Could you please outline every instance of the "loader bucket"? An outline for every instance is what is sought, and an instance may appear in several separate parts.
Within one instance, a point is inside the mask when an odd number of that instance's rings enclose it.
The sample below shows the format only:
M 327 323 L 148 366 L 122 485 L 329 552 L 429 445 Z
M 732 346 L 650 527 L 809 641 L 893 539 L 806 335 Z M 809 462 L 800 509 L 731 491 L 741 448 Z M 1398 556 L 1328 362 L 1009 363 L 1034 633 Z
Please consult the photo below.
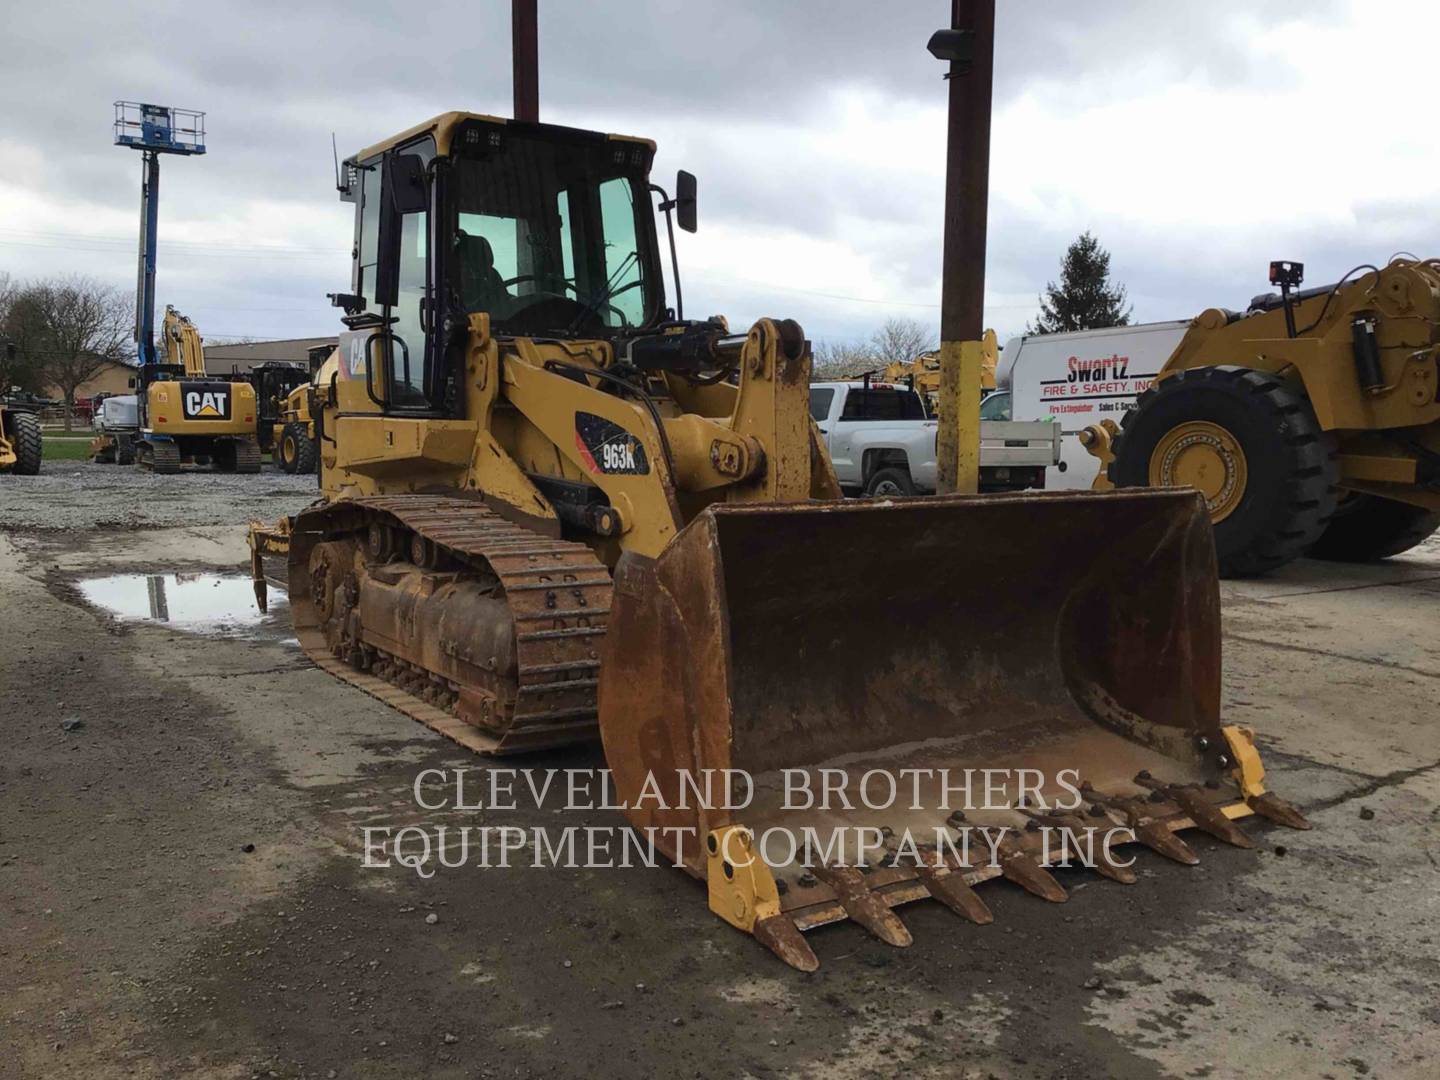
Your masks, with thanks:
M 1273 817 L 1295 812 L 1264 791 L 1259 763 L 1245 732 L 1220 725 L 1220 612 L 1212 532 L 1202 499 L 1190 491 L 1137 491 L 714 506 L 692 521 L 654 561 L 627 556 L 618 564 L 600 688 L 600 719 L 608 766 L 632 824 L 709 886 L 711 908 L 801 969 L 817 965 L 799 931 L 849 917 L 894 945 L 910 941 L 892 906 L 929 895 L 978 922 L 990 914 L 970 885 L 1001 875 L 1052 901 L 1066 895 L 1044 866 L 1114 831 L 1185 862 L 1195 857 L 1173 831 L 1194 825 L 1241 845 L 1249 842 L 1229 820 L 1258 811 Z M 1094 869 L 1119 881 L 1135 879 L 1102 845 Z

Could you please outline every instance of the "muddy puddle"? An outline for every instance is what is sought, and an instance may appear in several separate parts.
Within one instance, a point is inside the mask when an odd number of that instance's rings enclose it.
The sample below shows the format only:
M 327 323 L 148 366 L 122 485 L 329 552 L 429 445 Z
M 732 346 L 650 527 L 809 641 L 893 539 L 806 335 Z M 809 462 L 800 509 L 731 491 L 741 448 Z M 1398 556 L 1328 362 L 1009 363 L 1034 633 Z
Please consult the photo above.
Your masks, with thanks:
M 269 593 L 269 612 L 262 614 L 256 604 L 252 582 L 247 575 L 203 573 L 123 574 L 81 580 L 76 585 L 85 601 L 121 620 L 152 622 L 189 632 L 208 635 L 256 638 L 294 642 L 284 592 L 272 589 Z

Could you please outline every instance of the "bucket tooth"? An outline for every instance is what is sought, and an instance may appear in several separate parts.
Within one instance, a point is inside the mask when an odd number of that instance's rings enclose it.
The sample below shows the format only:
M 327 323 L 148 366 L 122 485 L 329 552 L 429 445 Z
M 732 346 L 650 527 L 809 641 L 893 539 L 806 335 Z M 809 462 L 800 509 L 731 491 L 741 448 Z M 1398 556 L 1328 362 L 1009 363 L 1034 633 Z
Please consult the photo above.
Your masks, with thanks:
M 804 972 L 812 972 L 818 969 L 820 962 L 789 915 L 779 914 L 757 920 L 752 929 L 753 936 L 789 966 Z
M 917 875 L 931 896 L 956 913 L 979 925 L 985 925 L 993 922 L 993 914 L 985 902 L 960 874 L 946 869 L 922 865 L 917 868 Z
M 1270 792 L 1266 792 L 1260 795 L 1251 797 L 1247 800 L 1250 807 L 1257 814 L 1267 819 L 1294 829 L 1307 830 L 1312 828 L 1311 824 L 1293 805 Z
M 1101 876 L 1118 883 L 1129 885 L 1135 884 L 1138 876 L 1128 867 L 1109 862 L 1102 853 L 1096 860 L 1087 866 Z
M 859 871 L 852 867 L 834 867 L 818 866 L 813 869 L 814 874 L 834 890 L 838 901 L 849 917 L 882 941 L 898 947 L 908 947 L 913 941 L 910 933 L 898 916 L 893 912 L 881 897 L 871 892 Z
M 1133 833 L 1137 841 L 1156 853 L 1185 865 L 1196 865 L 1201 861 L 1190 846 L 1161 822 L 1149 816 L 1147 806 L 1135 799 L 1104 795 L 1087 783 L 1082 786 L 1082 792 L 1095 806 L 1113 808 L 1124 816 L 1126 825 Z
M 1068 895 L 1059 882 L 1032 857 L 1010 842 L 1001 845 L 997 853 L 1003 876 L 1032 894 L 1052 902 L 1060 903 L 1068 900 Z
M 1164 794 L 1178 805 L 1200 830 L 1224 842 L 1240 848 L 1254 848 L 1254 841 L 1219 809 L 1201 790 L 1189 785 L 1171 785 L 1164 788 Z
M 1022 808 L 1020 812 L 1045 827 L 1062 831 L 1067 840 L 1079 855 L 1088 852 L 1096 858 L 1083 864 L 1107 879 L 1123 884 L 1134 884 L 1137 880 L 1136 874 L 1127 867 L 1111 861 L 1103 847 L 1097 853 L 1093 844 L 1084 840 L 1082 832 L 1088 826 L 1087 819 L 1075 813 L 1046 814 Z M 1104 814 L 1094 816 L 1097 823 L 1102 822 L 1105 830 L 1113 828 L 1115 824 Z
M 1159 854 L 1185 865 L 1197 865 L 1200 861 L 1199 857 L 1187 843 L 1162 823 L 1154 820 L 1149 820 L 1142 823 L 1133 823 L 1129 826 L 1135 834 L 1137 841 Z

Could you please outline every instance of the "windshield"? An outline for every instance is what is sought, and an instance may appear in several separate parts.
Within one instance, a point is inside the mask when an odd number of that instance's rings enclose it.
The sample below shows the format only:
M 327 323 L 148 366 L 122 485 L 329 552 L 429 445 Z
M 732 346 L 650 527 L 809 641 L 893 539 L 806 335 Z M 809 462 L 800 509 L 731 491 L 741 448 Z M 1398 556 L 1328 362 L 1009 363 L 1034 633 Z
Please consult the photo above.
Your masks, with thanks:
M 1011 395 L 1007 392 L 996 392 L 985 398 L 980 407 L 980 420 L 1003 420 L 1007 421 L 1011 419 Z
M 498 332 L 579 334 L 641 326 L 654 320 L 662 299 L 653 238 L 653 221 L 645 172 L 650 151 L 641 145 L 604 140 L 571 140 L 507 134 L 499 145 L 454 158 L 450 200 L 454 210 L 452 298 L 466 312 L 488 311 Z

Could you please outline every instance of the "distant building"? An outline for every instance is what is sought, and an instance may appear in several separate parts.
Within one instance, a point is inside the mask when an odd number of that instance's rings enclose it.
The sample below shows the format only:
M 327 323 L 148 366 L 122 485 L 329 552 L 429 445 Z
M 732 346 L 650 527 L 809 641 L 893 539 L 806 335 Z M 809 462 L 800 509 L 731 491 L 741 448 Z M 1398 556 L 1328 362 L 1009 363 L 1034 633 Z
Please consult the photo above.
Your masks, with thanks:
M 273 361 L 308 362 L 310 350 L 322 346 L 334 347 L 337 343 L 336 337 L 316 337 L 236 344 L 205 344 L 204 349 L 207 370 L 211 375 L 228 376 L 234 369 L 243 375 L 259 364 Z
M 123 394 L 131 392 L 130 381 L 136 372 L 135 364 L 127 362 L 107 362 L 96 374 L 77 387 L 75 397 L 77 403 L 87 402 L 97 394 Z M 51 385 L 44 388 L 40 396 L 58 400 L 63 399 L 63 392 L 59 387 Z

